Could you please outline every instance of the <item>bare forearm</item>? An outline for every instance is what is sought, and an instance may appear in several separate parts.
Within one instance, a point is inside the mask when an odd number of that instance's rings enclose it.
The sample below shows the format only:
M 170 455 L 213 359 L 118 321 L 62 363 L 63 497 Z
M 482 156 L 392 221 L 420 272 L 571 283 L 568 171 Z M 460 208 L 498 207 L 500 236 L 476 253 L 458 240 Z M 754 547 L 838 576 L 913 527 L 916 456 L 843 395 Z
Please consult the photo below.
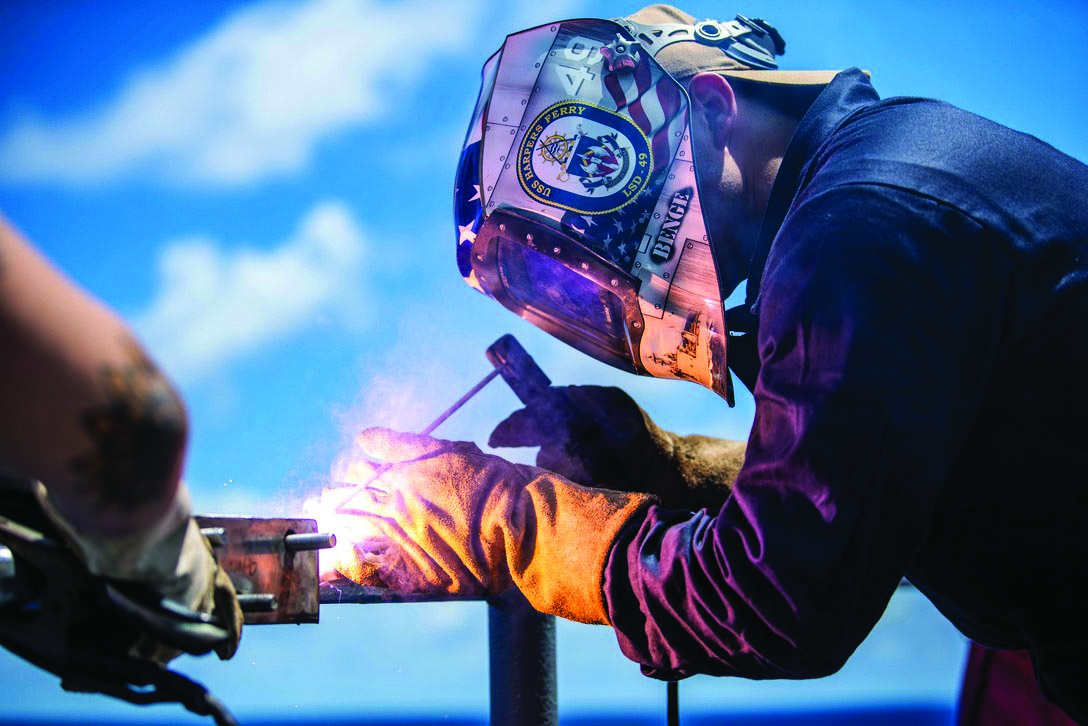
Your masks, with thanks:
M 63 514 L 78 528 L 112 534 L 126 534 L 159 517 L 170 504 L 177 489 L 186 436 L 186 420 L 183 406 L 170 384 L 149 359 L 120 320 L 41 257 L 5 220 L 0 216 L 0 464 L 43 481 Z

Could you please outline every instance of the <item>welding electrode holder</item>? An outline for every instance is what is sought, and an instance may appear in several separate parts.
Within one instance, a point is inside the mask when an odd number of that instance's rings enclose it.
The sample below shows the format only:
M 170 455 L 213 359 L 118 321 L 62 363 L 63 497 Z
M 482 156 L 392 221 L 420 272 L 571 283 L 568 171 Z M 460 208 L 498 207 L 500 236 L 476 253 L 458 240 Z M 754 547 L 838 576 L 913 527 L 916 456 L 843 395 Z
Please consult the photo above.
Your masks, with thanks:
M 535 361 L 512 335 L 507 334 L 501 337 L 485 350 L 485 356 L 523 404 L 527 405 L 546 392 L 551 387 L 551 381 Z

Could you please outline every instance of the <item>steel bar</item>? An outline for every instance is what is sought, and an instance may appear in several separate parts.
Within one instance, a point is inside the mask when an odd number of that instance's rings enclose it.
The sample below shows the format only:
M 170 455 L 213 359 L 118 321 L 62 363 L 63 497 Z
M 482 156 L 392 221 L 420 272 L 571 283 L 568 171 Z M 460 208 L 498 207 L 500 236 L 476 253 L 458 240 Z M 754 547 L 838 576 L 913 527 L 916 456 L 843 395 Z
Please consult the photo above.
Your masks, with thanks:
M 238 600 L 240 608 L 243 612 L 274 612 L 277 608 L 277 600 L 274 594 L 268 594 L 261 593 L 257 594 L 238 594 Z
M 285 535 L 284 542 L 284 547 L 288 552 L 309 551 L 334 548 L 336 544 L 336 538 L 335 534 L 327 533 L 316 533 L 294 534 Z
M 319 572 L 318 551 L 308 548 L 314 545 L 322 546 L 329 543 L 332 535 L 319 533 L 316 520 L 305 518 L 255 517 L 212 515 L 196 515 L 197 524 L 204 530 L 222 530 L 224 545 L 216 549 L 216 556 L 239 594 L 272 596 L 273 600 L 252 601 L 243 612 L 245 625 L 293 623 L 318 623 L 320 609 L 318 599 Z M 296 543 L 304 546 L 301 550 L 295 547 Z
M 398 594 L 382 588 L 359 585 L 345 578 L 320 583 L 319 600 L 322 605 L 341 604 L 417 603 L 459 601 L 479 601 L 485 599 L 481 596 L 474 596 L 439 594 Z
M 220 527 L 201 528 L 201 534 L 206 538 L 213 548 L 221 548 L 227 546 L 227 541 L 225 529 Z

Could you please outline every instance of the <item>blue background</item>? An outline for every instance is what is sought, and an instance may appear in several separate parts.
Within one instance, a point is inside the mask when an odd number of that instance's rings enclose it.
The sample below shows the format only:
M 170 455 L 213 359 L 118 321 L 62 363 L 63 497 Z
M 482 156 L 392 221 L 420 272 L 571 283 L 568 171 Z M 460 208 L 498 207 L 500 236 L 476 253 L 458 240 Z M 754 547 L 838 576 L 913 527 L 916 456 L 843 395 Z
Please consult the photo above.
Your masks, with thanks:
M 8 2 L 0 6 L 0 209 L 75 280 L 130 319 L 161 363 L 177 378 L 189 405 L 193 434 L 185 476 L 200 511 L 271 515 L 297 513 L 302 499 L 326 482 L 332 465 L 363 425 L 419 428 L 489 370 L 482 350 L 499 335 L 512 331 L 556 382 L 623 385 L 664 428 L 744 439 L 752 419 L 752 400 L 743 393 L 732 411 L 710 392 L 682 382 L 637 379 L 608 369 L 552 340 L 465 286 L 456 272 L 450 208 L 454 166 L 478 85 L 479 67 L 509 31 L 560 18 L 631 13 L 637 4 L 559 2 L 518 9 L 482 0 L 455 4 L 320 1 L 308 3 Z M 1074 0 L 880 3 L 751 0 L 730 10 L 773 21 L 788 41 L 786 68 L 868 68 L 881 94 L 938 97 L 1041 138 L 1081 160 L 1088 159 L 1084 130 L 1087 6 Z M 331 722 L 338 718 L 479 719 L 487 709 L 486 618 L 482 603 L 325 607 L 320 625 L 250 628 L 233 662 L 182 658 L 176 666 L 206 681 L 247 721 Z M 877 629 L 838 675 L 812 682 L 763 682 L 694 678 L 681 687 L 684 712 L 711 721 L 729 715 L 834 712 L 833 722 L 871 722 L 873 709 L 907 709 L 948 720 L 967 644 L 919 594 L 897 594 Z M 562 623 L 559 630 L 561 712 L 565 719 L 663 722 L 664 688 L 621 657 L 610 630 Z M 56 719 L 142 723 L 151 718 L 197 723 L 174 706 L 145 711 L 97 697 L 61 694 L 54 679 L 0 652 L 0 720 Z M 444 436 L 485 441 L 491 427 L 518 404 L 510 392 L 495 383 L 439 430 Z M 690 2 L 685 7 L 698 18 L 725 14 L 720 3 Z

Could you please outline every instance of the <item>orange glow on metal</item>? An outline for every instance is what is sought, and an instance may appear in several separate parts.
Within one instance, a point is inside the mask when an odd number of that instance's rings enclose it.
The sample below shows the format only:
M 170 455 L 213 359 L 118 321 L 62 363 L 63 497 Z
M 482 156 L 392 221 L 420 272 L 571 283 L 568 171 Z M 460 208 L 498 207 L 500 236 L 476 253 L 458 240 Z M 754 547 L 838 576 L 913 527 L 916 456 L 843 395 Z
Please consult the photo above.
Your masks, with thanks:
M 337 543 L 334 548 L 323 551 L 320 559 L 322 580 L 333 579 L 342 575 L 359 582 L 367 570 L 373 570 L 380 565 L 380 558 L 366 546 L 380 538 L 381 533 L 369 517 L 348 511 L 340 512 L 336 509 L 356 484 L 372 478 L 372 467 L 364 461 L 350 463 L 339 479 L 345 486 L 324 488 L 320 495 L 312 496 L 303 501 L 303 512 L 318 522 L 319 531 L 336 534 Z M 360 497 L 352 503 L 364 507 L 365 497 Z

